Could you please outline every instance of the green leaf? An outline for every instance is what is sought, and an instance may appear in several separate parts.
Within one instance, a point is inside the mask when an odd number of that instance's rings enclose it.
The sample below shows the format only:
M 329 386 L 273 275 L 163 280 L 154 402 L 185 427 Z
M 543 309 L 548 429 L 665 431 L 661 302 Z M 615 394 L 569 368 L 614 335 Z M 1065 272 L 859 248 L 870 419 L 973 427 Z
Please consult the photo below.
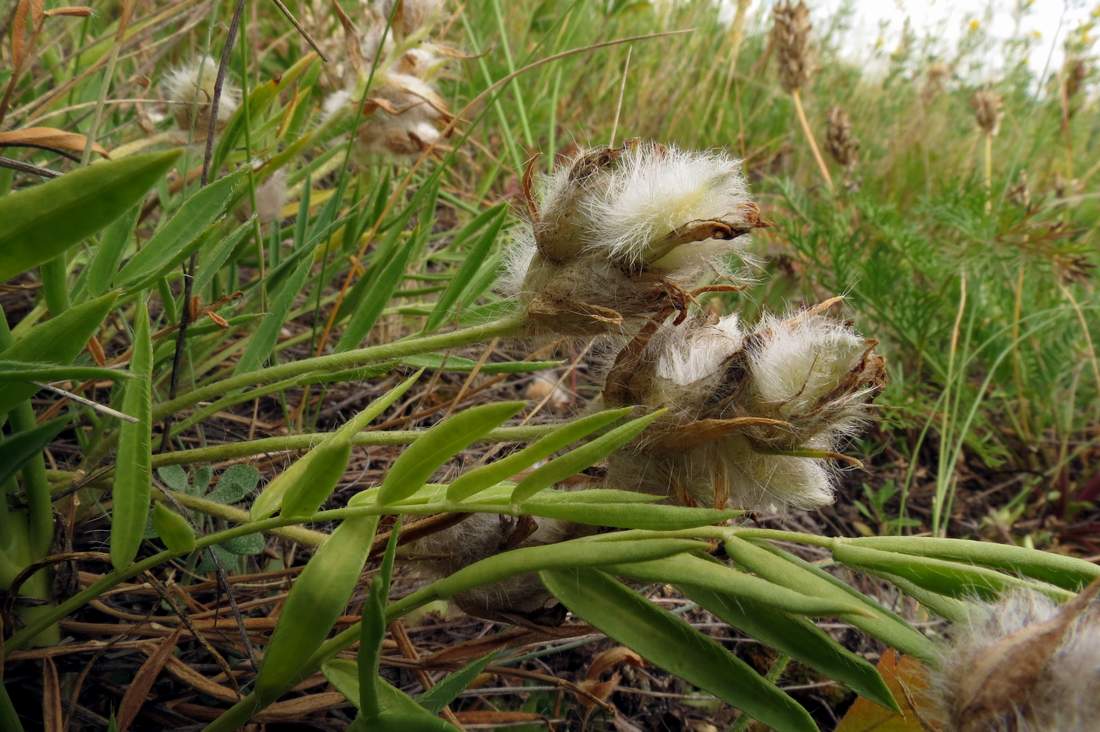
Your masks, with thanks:
M 662 409 L 631 421 L 551 461 L 537 469 L 520 482 L 513 491 L 512 498 L 513 503 L 520 503 L 547 488 L 582 471 L 633 440 L 666 411 Z
M 316 552 L 293 584 L 267 648 L 255 685 L 257 695 L 265 705 L 271 703 L 298 680 L 304 662 L 321 644 L 346 606 L 357 585 L 368 555 L 378 522 L 377 515 L 345 519 Z
M 191 245 L 198 242 L 209 226 L 219 219 L 236 200 L 246 173 L 242 171 L 225 177 L 198 190 L 188 198 L 165 224 L 161 226 L 151 238 L 121 269 L 114 281 L 130 290 L 162 275 L 189 252 Z
M 855 626 L 906 654 L 914 656 L 927 662 L 935 662 L 937 652 L 932 642 L 915 630 L 899 617 L 887 611 L 872 599 L 854 590 L 822 570 L 783 551 L 772 547 L 764 548 L 736 537 L 730 537 L 725 543 L 726 552 L 734 560 L 760 576 L 804 594 L 826 597 L 853 597 L 862 602 L 871 613 L 870 617 L 851 615 L 845 619 Z
M 261 477 L 259 471 L 251 465 L 243 464 L 236 464 L 228 467 L 221 475 L 215 488 L 205 498 L 226 505 L 236 504 L 254 491 Z
M 862 605 L 850 599 L 835 597 L 817 597 L 800 593 L 749 574 L 738 571 L 719 563 L 691 555 L 679 555 L 660 559 L 605 567 L 607 572 L 646 582 L 686 584 L 726 594 L 769 606 L 770 612 L 781 611 L 814 616 L 841 615 L 853 613 L 868 615 Z
M 417 703 L 434 714 L 438 714 L 475 680 L 478 675 L 482 673 L 485 668 L 501 654 L 498 649 L 470 663 L 440 680 L 437 684 L 416 698 Z
M 112 508 L 110 550 L 112 565 L 119 570 L 127 569 L 136 557 L 144 532 L 149 513 L 152 474 L 151 463 L 151 378 L 152 350 L 146 301 L 144 295 L 138 297 L 130 370 L 135 378 L 125 385 L 121 411 L 136 418 L 137 422 L 125 422 L 120 425 L 115 476 L 112 491 Z
M 253 504 L 250 515 L 254 521 L 271 515 L 282 506 L 285 515 L 310 515 L 331 494 L 344 471 L 351 452 L 351 438 L 404 395 L 420 376 L 418 372 L 375 400 L 357 415 L 329 436 L 265 487 Z
M 262 532 L 259 532 L 231 538 L 218 544 L 223 548 L 232 554 L 239 556 L 252 556 L 262 553 L 266 547 L 266 540 Z
M 24 464 L 47 447 L 50 443 L 65 427 L 71 421 L 73 413 L 61 417 L 27 430 L 8 436 L 0 442 L 0 487 L 21 469 Z M 1 494 L 0 500 L 7 500 Z
M 168 508 L 163 503 L 159 502 L 153 507 L 152 524 L 155 531 L 167 548 L 172 551 L 183 553 L 192 551 L 195 547 L 196 539 L 194 530 L 186 518 Z
M 341 352 L 357 347 L 369 332 L 381 315 L 403 278 L 405 269 L 415 248 L 410 241 L 395 252 L 368 291 L 362 301 L 353 311 L 344 331 L 336 346 L 336 351 Z
M 765 604 L 740 596 L 734 597 L 715 590 L 707 589 L 673 580 L 687 598 L 695 602 L 725 622 L 741 630 L 750 636 L 822 673 L 827 677 L 840 681 L 863 696 L 889 709 L 898 709 L 897 704 L 889 689 L 873 665 L 861 657 L 847 650 L 809 620 L 779 612 Z
M 257 370 L 272 353 L 278 339 L 278 335 L 286 323 L 288 315 L 296 297 L 300 296 L 313 262 L 309 256 L 305 256 L 291 275 L 282 284 L 278 291 L 274 293 L 270 302 L 270 309 L 258 328 L 250 337 L 244 353 L 234 370 L 235 375 Z
M 470 224 L 481 226 L 480 219 L 491 220 L 485 232 L 466 253 L 465 260 L 440 297 L 424 325 L 424 332 L 430 332 L 439 326 L 453 311 L 453 306 L 459 297 L 475 276 L 482 262 L 488 254 L 506 219 L 507 208 L 503 203 L 482 214 Z
M 382 645 L 386 630 L 386 607 L 400 527 L 399 519 L 391 531 L 379 574 L 372 583 L 361 622 L 360 644 L 358 654 L 358 665 L 361 713 L 369 721 L 375 721 L 382 715 L 378 686 Z
M 496 583 L 514 576 L 542 570 L 594 566 L 603 566 L 656 559 L 684 552 L 703 551 L 708 547 L 704 542 L 687 539 L 642 539 L 601 542 L 574 540 L 547 545 L 520 548 L 497 554 L 465 567 L 425 588 L 436 599 L 448 599 L 458 593 L 472 588 Z
M 253 232 L 253 221 L 252 217 L 216 242 L 210 241 L 207 246 L 203 248 L 193 288 L 195 293 L 203 293 L 243 241 Z
M 1057 600 L 1063 601 L 1074 597 L 1072 592 L 1034 581 L 1024 580 L 987 568 L 946 560 L 882 551 L 838 541 L 831 548 L 835 559 L 843 564 L 879 575 L 887 574 L 900 576 L 927 590 L 950 597 L 962 598 L 977 595 L 989 600 L 1011 589 L 1030 589 L 1042 592 Z
M 631 412 L 631 408 L 604 411 L 576 420 L 556 429 L 527 447 L 493 463 L 468 471 L 452 482 L 447 492 L 447 499 L 453 501 L 463 500 L 524 470 L 570 444 L 623 418 Z
M 0 384 L 4 383 L 34 381 L 47 382 L 70 380 L 91 380 L 108 379 L 114 381 L 122 381 L 132 377 L 129 373 L 118 369 L 82 366 L 76 366 L 4 360 L 0 362 Z
M 378 501 L 384 505 L 396 502 L 411 495 L 424 484 L 439 467 L 468 446 L 517 413 L 524 407 L 524 402 L 502 402 L 471 407 L 439 423 L 420 436 L 394 461 L 381 486 Z
M 912 555 L 983 565 L 1020 573 L 1076 592 L 1100 576 L 1100 565 L 1073 557 L 1010 545 L 981 541 L 927 537 L 869 537 L 844 541 L 857 546 Z
M 377 679 L 380 714 L 369 726 L 370 732 L 383 731 L 405 732 L 406 730 L 418 732 L 455 732 L 456 728 L 423 708 L 414 700 L 403 692 L 395 688 L 383 679 Z M 351 660 L 341 659 L 331 659 L 322 664 L 322 671 L 328 681 L 353 704 L 358 707 L 360 700 L 360 687 L 357 664 Z
M 699 632 L 683 620 L 657 607 L 602 572 L 590 569 L 540 571 L 540 577 L 549 590 L 570 610 L 618 642 L 630 647 L 644 658 L 701 689 L 709 692 L 772 728 L 786 732 L 815 732 L 818 728 L 808 713 L 796 702 L 715 641 Z
M 44 362 L 66 364 L 74 360 L 83 350 L 89 339 L 94 335 L 114 304 L 116 297 L 114 292 L 70 308 L 59 315 L 35 327 L 0 353 L 0 361 Z M 12 384 L 0 390 L 0 414 L 6 413 L 36 392 L 38 387 L 30 384 L 26 385 Z
M 94 296 L 100 295 L 107 291 L 116 272 L 127 245 L 132 238 L 142 210 L 141 205 L 136 205 L 108 226 L 102 234 L 100 243 L 88 268 L 86 284 L 88 294 Z
M 163 483 L 173 490 L 180 492 L 187 493 L 190 486 L 190 482 L 186 472 L 182 466 L 178 465 L 169 465 L 157 469 L 157 476 Z
M 178 150 L 129 157 L 114 161 L 98 162 L 49 181 L 0 197 L 0 281 L 4 281 L 52 259 L 113 221 L 139 202 L 156 182 L 165 175 L 181 154 Z

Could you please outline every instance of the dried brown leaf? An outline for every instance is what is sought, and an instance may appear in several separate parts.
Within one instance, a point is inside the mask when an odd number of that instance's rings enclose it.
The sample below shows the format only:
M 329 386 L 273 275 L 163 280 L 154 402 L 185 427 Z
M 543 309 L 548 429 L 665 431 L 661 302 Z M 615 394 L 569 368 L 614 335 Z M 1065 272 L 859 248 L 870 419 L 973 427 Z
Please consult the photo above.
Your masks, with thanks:
M 88 140 L 85 135 L 48 127 L 31 127 L 26 128 L 0 132 L 0 147 L 8 146 L 41 148 L 60 152 L 83 153 Z M 98 144 L 93 144 L 93 150 L 105 157 L 109 157 L 107 150 Z
M 149 692 L 177 645 L 182 629 L 177 629 L 174 633 L 163 640 L 141 666 L 128 686 L 119 707 L 117 715 L 117 726 L 120 732 L 126 732 L 143 705 Z
M 64 728 L 61 693 L 57 670 L 53 660 L 47 657 L 43 661 L 43 677 L 42 681 L 43 689 L 42 709 L 43 713 L 43 729 L 47 732 L 63 732 Z

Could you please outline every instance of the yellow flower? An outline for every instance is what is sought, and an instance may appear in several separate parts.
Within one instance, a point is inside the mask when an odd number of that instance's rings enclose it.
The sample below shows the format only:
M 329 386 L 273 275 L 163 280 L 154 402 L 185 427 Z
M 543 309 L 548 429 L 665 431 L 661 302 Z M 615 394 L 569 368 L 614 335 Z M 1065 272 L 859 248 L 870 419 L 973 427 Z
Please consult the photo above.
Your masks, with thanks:
M 968 29 L 970 33 L 976 32 L 980 29 L 981 25 L 980 20 L 976 18 L 972 18 L 968 24 Z

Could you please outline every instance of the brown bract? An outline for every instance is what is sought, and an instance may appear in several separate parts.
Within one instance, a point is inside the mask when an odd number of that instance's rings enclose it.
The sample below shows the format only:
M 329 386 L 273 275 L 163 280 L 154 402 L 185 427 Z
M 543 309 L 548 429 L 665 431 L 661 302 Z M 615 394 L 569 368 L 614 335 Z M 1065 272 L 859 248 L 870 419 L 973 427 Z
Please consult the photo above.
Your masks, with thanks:
M 813 72 L 813 68 L 809 53 L 809 35 L 812 28 L 808 7 L 801 0 L 796 4 L 785 2 L 776 5 L 773 11 L 774 23 L 771 38 L 778 57 L 778 71 L 781 83 L 784 89 L 789 92 L 798 90 L 808 82 Z

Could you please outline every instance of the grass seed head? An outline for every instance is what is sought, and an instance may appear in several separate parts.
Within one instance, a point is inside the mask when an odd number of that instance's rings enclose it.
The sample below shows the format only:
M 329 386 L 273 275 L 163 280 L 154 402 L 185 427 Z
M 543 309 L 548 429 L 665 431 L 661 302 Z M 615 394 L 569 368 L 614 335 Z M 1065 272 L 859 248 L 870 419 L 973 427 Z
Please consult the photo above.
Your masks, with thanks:
M 801 0 L 795 5 L 785 1 L 776 5 L 773 11 L 772 43 L 777 53 L 780 82 L 787 92 L 793 92 L 802 88 L 809 80 L 813 71 L 809 45 L 809 37 L 812 26 L 807 5 Z
M 1003 98 L 992 90 L 986 89 L 975 92 L 971 99 L 971 103 L 975 116 L 975 120 L 979 128 L 989 135 L 997 135 L 1003 115 Z

